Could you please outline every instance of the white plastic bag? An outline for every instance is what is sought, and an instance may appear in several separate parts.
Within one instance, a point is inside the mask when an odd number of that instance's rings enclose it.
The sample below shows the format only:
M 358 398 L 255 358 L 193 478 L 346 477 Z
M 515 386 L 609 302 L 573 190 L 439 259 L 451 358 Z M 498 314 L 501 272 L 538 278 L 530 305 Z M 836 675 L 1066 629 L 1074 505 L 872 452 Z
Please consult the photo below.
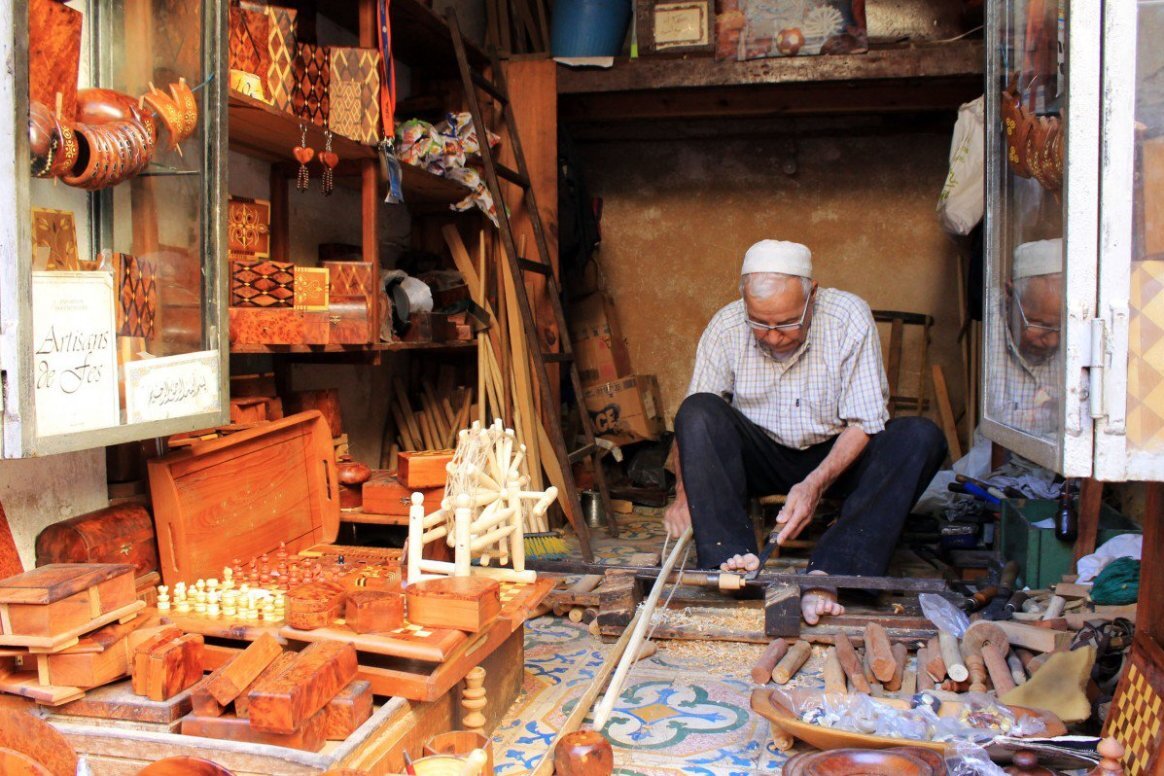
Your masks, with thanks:
M 940 223 L 945 230 L 953 234 L 966 235 L 982 220 L 984 212 L 984 96 L 960 106 L 949 156 L 949 171 L 938 201 L 937 208 Z

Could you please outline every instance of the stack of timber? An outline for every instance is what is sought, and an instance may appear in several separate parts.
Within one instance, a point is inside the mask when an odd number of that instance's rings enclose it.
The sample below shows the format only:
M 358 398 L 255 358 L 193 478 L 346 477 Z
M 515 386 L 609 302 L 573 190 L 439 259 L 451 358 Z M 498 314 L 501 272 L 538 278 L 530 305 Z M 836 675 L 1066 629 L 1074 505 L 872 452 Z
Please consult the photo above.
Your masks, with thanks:
M 86 690 L 127 675 L 132 634 L 147 621 L 136 616 L 146 605 L 137 599 L 132 564 L 51 564 L 0 581 L 0 671 L 0 691 L 26 697 L 45 705 L 58 705 L 80 698 Z

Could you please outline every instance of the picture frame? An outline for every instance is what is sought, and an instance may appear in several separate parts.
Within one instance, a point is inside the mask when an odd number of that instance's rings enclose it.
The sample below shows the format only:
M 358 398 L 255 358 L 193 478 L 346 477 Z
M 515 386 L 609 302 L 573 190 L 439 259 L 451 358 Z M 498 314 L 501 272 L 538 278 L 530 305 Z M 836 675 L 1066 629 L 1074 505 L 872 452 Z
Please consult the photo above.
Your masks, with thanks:
M 636 30 L 640 55 L 666 56 L 703 55 L 711 56 L 715 51 L 715 11 L 714 0 L 638 0 L 636 8 Z

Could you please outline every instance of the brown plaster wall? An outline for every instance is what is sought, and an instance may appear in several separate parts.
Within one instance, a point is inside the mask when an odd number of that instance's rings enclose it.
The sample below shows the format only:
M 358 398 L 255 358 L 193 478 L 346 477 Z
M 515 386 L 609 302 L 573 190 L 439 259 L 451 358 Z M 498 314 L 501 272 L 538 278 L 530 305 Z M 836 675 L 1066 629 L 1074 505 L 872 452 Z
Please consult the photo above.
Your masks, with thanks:
M 839 287 L 861 295 L 873 308 L 930 313 L 936 320 L 929 357 L 944 367 L 956 414 L 962 406 L 962 368 L 957 342 L 956 251 L 936 221 L 935 202 L 946 174 L 949 134 L 908 134 L 800 139 L 795 176 L 780 171 L 790 149 L 787 139 L 683 140 L 585 143 L 580 149 L 591 194 L 604 198 L 600 262 L 609 294 L 613 295 L 636 372 L 657 374 L 670 420 L 686 392 L 699 335 L 714 312 L 735 297 L 742 254 L 754 241 L 769 237 L 803 242 L 813 250 L 816 277 L 823 286 Z M 911 339 L 906 341 L 906 393 L 916 390 L 917 366 Z

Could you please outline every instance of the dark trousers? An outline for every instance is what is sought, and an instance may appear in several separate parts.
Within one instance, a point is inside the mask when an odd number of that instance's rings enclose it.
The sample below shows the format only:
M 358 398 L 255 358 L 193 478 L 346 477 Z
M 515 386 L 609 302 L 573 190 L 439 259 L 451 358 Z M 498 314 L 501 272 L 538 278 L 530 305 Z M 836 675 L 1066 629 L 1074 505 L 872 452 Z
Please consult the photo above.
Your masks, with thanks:
M 713 569 L 733 555 L 759 552 L 747 507 L 749 497 L 786 492 L 813 471 L 828 456 L 835 439 L 800 450 L 778 445 L 755 424 L 719 396 L 703 392 L 686 398 L 675 419 L 682 478 L 689 506 L 700 566 Z M 844 499 L 840 517 L 815 545 L 809 568 L 832 574 L 885 575 L 908 512 L 937 472 L 948 451 L 942 432 L 933 422 L 919 416 L 890 420 L 884 431 L 871 436 L 864 451 L 824 495 Z

